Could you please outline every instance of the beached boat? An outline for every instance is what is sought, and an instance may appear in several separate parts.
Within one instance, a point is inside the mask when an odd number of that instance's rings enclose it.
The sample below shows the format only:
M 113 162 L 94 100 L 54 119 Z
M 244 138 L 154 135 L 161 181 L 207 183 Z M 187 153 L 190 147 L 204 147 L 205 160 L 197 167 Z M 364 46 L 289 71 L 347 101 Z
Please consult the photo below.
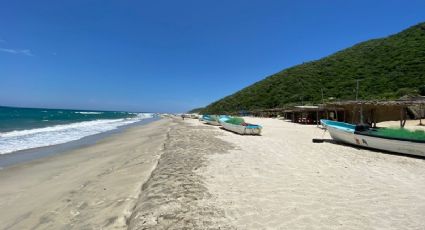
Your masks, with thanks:
M 224 122 L 232 118 L 231 116 L 225 115 L 219 115 L 218 119 L 220 124 L 223 122 Z
M 421 156 L 425 156 L 425 131 L 409 131 L 405 129 L 377 128 L 370 128 L 364 125 L 356 125 L 328 120 L 321 120 L 321 124 L 328 130 L 332 138 L 338 141 L 362 147 L 387 151 L 412 155 Z
M 203 115 L 202 117 L 202 121 L 203 121 L 208 124 L 212 125 L 219 126 L 221 125 L 219 121 L 219 116 L 215 115 Z
M 253 124 L 245 123 L 245 121 L 241 118 L 235 117 L 231 117 L 225 120 L 220 120 L 220 122 L 224 129 L 240 134 L 245 135 L 260 135 L 262 130 L 262 126 Z

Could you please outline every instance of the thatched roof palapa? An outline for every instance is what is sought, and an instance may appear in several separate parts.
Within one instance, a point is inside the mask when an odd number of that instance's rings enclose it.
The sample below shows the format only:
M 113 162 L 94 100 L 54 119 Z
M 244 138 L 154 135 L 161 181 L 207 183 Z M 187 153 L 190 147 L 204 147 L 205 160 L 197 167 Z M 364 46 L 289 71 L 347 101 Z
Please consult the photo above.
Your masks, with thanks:
M 374 100 L 368 101 L 364 100 L 356 101 L 345 101 L 329 102 L 323 105 L 324 108 L 343 108 L 343 109 L 352 112 L 347 114 L 348 122 L 354 123 L 365 122 L 370 123 L 374 125 L 378 122 L 394 120 L 399 120 L 401 121 L 400 125 L 403 127 L 408 116 L 408 114 L 414 116 L 412 117 L 421 119 L 421 115 L 417 117 L 412 113 L 412 107 L 419 107 L 419 111 L 425 104 L 425 97 L 411 97 L 409 98 L 403 98 L 399 100 L 385 101 Z

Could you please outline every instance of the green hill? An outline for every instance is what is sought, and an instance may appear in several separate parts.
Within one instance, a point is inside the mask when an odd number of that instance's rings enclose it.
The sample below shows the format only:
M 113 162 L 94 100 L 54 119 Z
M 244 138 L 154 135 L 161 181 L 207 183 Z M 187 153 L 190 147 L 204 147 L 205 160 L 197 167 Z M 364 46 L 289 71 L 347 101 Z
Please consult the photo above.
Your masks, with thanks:
M 421 23 L 397 34 L 385 38 L 369 40 L 316 61 L 301 64 L 284 70 L 209 105 L 202 110 L 203 113 L 227 113 L 247 110 L 282 107 L 291 104 L 313 104 L 322 102 L 322 88 L 324 99 L 333 98 L 337 100 L 355 99 L 356 80 L 360 79 L 359 99 L 393 99 L 408 94 L 417 94 L 420 87 L 425 85 L 425 23 Z

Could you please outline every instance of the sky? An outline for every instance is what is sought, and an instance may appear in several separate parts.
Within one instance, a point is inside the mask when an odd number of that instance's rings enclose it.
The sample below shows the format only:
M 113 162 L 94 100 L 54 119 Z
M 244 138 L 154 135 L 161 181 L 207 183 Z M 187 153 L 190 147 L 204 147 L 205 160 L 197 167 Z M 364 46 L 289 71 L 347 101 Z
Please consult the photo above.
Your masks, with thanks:
M 16 0 L 12 1 L 0 0 L 0 105 L 29 107 L 160 112 L 184 112 L 193 108 L 205 106 L 286 68 L 309 61 L 316 60 L 366 40 L 388 36 L 425 21 L 425 1 L 421 0 L 286 0 L 168 0 L 145 1 L 141 0 L 62 0 Z

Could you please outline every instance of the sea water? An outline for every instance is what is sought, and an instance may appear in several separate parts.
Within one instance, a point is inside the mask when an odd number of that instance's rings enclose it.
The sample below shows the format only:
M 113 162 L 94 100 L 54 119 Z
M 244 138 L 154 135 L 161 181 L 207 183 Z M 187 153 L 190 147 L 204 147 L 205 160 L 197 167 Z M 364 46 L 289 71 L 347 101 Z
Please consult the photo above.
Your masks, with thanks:
M 116 129 L 122 126 L 132 124 L 154 116 L 152 113 L 139 113 L 115 111 L 98 111 L 76 110 L 54 109 L 25 108 L 5 107 L 0 107 L 0 154 L 6 154 L 18 151 L 66 143 L 86 137 Z

